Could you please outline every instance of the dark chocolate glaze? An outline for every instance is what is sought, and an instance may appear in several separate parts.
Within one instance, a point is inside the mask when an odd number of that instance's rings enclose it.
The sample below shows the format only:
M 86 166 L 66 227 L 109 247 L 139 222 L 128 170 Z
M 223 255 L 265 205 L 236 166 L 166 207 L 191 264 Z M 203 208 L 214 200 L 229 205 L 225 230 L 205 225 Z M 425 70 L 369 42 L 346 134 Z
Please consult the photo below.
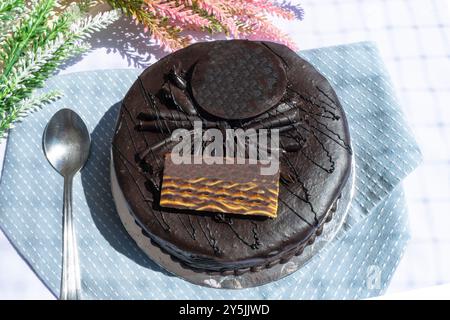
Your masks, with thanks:
M 185 265 L 191 268 L 226 274 L 237 274 L 248 271 L 255 271 L 288 261 L 291 256 L 300 254 L 305 246 L 312 243 L 320 233 L 325 222 L 330 219 L 333 209 L 350 173 L 351 165 L 350 137 L 345 115 L 334 91 L 329 83 L 317 70 L 291 50 L 283 45 L 267 42 L 254 42 L 247 47 L 245 39 L 194 44 L 171 54 L 146 69 L 130 89 L 123 101 L 113 142 L 113 156 L 114 166 L 120 187 L 136 220 L 155 243 Z M 283 68 L 287 82 L 281 99 L 272 100 L 273 106 L 267 111 L 253 118 L 225 121 L 226 126 L 235 127 L 263 124 L 267 127 L 267 119 L 278 119 L 280 125 L 285 122 L 284 115 L 294 107 L 297 121 L 280 130 L 282 149 L 289 150 L 281 158 L 282 177 L 280 187 L 278 217 L 273 219 L 200 212 L 191 212 L 159 207 L 159 189 L 161 184 L 163 157 L 171 149 L 167 142 L 172 128 L 162 119 L 173 110 L 182 110 L 173 100 L 174 90 L 179 95 L 184 92 L 183 99 L 190 96 L 192 88 L 188 82 L 196 65 L 210 58 L 208 54 L 218 45 L 222 46 L 241 44 L 251 52 L 255 46 L 260 48 Z M 193 97 L 183 112 L 187 115 L 171 123 L 185 126 L 192 120 L 196 110 L 204 124 L 222 126 L 224 121 L 210 114 L 204 113 Z M 184 76 L 186 87 L 182 79 L 169 83 L 175 74 Z M 147 127 L 143 127 L 142 119 L 155 122 L 146 122 Z M 149 150 L 154 144 L 159 144 L 158 148 Z M 146 130 L 151 126 L 161 130 Z M 218 73 L 217 77 L 219 84 L 222 74 Z M 174 73 L 174 65 L 178 71 Z

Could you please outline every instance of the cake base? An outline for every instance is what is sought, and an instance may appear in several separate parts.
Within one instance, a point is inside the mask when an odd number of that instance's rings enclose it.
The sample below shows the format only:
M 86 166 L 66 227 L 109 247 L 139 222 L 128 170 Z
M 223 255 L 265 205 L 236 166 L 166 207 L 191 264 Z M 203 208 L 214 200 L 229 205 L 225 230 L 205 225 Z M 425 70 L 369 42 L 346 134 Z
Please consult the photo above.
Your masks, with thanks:
M 226 289 L 241 289 L 260 286 L 280 279 L 298 270 L 304 265 L 328 243 L 333 239 L 341 228 L 346 217 L 354 192 L 354 182 L 355 178 L 354 161 L 352 156 L 351 172 L 350 176 L 342 191 L 341 196 L 338 200 L 338 204 L 333 206 L 334 211 L 330 221 L 324 223 L 317 236 L 314 242 L 306 246 L 301 255 L 292 257 L 289 261 L 283 264 L 278 264 L 266 269 L 256 272 L 248 272 L 241 275 L 214 275 L 187 267 L 183 265 L 177 260 L 169 254 L 164 251 L 155 243 L 150 238 L 137 222 L 128 207 L 127 203 L 118 183 L 113 161 L 111 159 L 111 183 L 112 193 L 119 216 L 126 230 L 144 253 L 163 269 L 191 283 L 207 287 Z

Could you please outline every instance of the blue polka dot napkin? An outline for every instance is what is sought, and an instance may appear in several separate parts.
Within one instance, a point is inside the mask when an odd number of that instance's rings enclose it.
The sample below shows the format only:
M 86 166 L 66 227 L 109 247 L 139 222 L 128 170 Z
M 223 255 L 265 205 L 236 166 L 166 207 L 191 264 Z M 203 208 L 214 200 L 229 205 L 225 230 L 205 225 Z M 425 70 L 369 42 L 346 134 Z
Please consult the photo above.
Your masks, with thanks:
M 327 299 L 332 298 L 343 299 L 364 298 L 379 295 L 386 289 L 405 248 L 409 235 L 401 182 L 420 162 L 420 152 L 405 123 L 387 75 L 375 46 L 370 43 L 353 44 L 307 51 L 299 53 L 328 78 L 335 89 L 346 112 L 350 126 L 356 164 L 356 178 L 355 195 L 350 207 L 349 216 L 336 240 L 329 244 L 305 266 L 295 273 L 279 281 L 256 288 L 237 290 L 222 290 L 196 286 L 164 272 L 142 253 L 125 231 L 116 212 L 110 190 L 109 168 L 110 158 L 110 145 L 120 101 L 140 71 L 136 70 L 113 70 L 88 72 L 57 76 L 47 82 L 45 90 L 59 89 L 66 94 L 62 99 L 29 116 L 13 129 L 9 137 L 0 188 L 0 227 L 21 255 L 55 296 L 59 294 L 61 263 L 61 236 L 63 179 L 50 167 L 41 149 L 41 138 L 46 123 L 59 108 L 68 107 L 77 111 L 86 122 L 92 136 L 91 156 L 85 168 L 75 179 L 73 201 L 81 264 L 83 298 L 89 299 Z

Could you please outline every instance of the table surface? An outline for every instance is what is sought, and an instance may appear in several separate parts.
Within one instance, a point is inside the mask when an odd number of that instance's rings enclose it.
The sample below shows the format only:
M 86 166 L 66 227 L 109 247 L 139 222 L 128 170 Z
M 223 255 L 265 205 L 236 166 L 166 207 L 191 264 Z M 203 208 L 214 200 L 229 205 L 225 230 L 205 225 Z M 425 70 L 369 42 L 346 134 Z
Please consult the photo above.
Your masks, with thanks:
M 304 21 L 287 22 L 274 19 L 276 25 L 295 39 L 301 49 L 305 49 L 361 41 L 375 41 L 378 45 L 394 84 L 402 107 L 421 148 L 424 160 L 421 166 L 404 181 L 407 200 L 412 238 L 388 290 L 388 294 L 409 290 L 450 283 L 450 215 L 450 108 L 448 104 L 450 100 L 450 13 L 449 0 L 302 0 L 302 5 L 306 13 Z M 141 28 L 135 26 L 127 18 L 123 18 L 106 30 L 98 33 L 91 40 L 93 49 L 89 53 L 68 62 L 59 73 L 116 68 L 144 68 L 166 54 L 145 37 Z M 54 299 L 0 232 L 0 299 Z M 424 297 L 431 292 L 439 292 L 439 296 L 446 295 L 450 298 L 450 286 L 441 286 L 439 291 L 418 291 L 405 297 Z M 0 169 L 4 152 L 4 143 L 0 148 Z

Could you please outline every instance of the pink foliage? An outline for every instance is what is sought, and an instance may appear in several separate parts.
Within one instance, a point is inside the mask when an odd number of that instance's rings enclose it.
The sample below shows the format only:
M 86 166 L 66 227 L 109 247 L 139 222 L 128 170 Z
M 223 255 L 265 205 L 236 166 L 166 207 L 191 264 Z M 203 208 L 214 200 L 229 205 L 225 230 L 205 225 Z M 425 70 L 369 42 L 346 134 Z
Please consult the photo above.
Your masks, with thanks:
M 210 22 L 209 20 L 192 11 L 190 8 L 181 4 L 176 1 L 146 1 L 147 5 L 147 10 L 152 11 L 156 13 L 162 17 L 167 17 L 174 25 L 182 28 L 187 27 L 190 29 L 201 31 L 203 27 L 204 28 L 209 26 Z
M 176 50 L 193 41 L 193 37 L 181 36 L 180 32 L 184 30 L 191 30 L 200 31 L 217 29 L 217 24 L 230 37 L 236 38 L 266 40 L 282 43 L 296 50 L 296 44 L 285 34 L 269 21 L 270 16 L 291 20 L 296 18 L 295 13 L 289 9 L 272 0 L 144 0 L 144 10 L 151 15 L 153 25 L 135 18 L 136 22 L 144 23 L 145 32 L 151 32 L 151 37 L 157 41 L 165 48 L 170 51 Z

